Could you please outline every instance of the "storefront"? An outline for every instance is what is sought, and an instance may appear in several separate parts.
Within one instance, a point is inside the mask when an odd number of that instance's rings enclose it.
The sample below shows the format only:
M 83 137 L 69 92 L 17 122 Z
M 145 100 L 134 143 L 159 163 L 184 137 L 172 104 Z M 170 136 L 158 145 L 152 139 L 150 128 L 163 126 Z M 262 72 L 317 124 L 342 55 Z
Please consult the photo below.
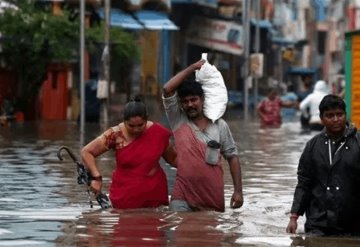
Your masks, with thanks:
M 209 53 L 209 61 L 217 67 L 221 72 L 224 78 L 227 88 L 235 90 L 239 88 L 237 83 L 240 76 L 239 63 L 240 58 L 243 52 L 243 45 L 242 41 L 243 29 L 241 25 L 233 21 L 227 21 L 219 19 L 199 16 L 193 16 L 187 29 L 186 30 L 186 36 L 185 40 L 187 48 L 187 59 L 188 63 L 199 60 L 202 52 Z
M 131 87 L 131 93 L 140 93 L 143 95 L 159 95 L 160 86 L 170 78 L 172 70 L 172 48 L 171 44 L 172 36 L 172 31 L 178 30 L 178 28 L 168 17 L 166 13 L 149 10 L 140 10 L 132 12 L 127 12 L 117 9 L 112 9 L 110 13 L 110 25 L 114 27 L 120 27 L 131 32 L 136 32 L 141 51 L 141 55 L 140 64 L 134 66 L 139 66 L 139 78 L 133 78 L 134 83 Z M 101 8 L 99 12 L 101 18 L 104 18 L 103 11 Z

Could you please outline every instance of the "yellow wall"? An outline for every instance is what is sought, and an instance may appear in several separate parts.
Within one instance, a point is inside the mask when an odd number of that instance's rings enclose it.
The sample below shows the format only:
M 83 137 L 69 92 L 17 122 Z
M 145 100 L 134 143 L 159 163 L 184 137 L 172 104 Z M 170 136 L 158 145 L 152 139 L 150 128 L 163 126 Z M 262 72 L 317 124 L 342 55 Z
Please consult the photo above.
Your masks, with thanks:
M 352 80 L 351 95 L 352 93 L 351 100 L 352 101 L 351 108 L 351 115 L 352 113 L 351 119 L 354 124 L 359 127 L 360 127 L 360 36 L 356 35 L 352 37 Z
M 142 55 L 141 62 L 141 79 L 140 90 L 142 94 L 147 95 L 159 95 L 159 90 L 158 76 L 157 78 L 158 72 L 158 65 L 159 43 L 159 32 L 155 31 L 145 31 L 142 33 L 141 46 L 141 50 Z

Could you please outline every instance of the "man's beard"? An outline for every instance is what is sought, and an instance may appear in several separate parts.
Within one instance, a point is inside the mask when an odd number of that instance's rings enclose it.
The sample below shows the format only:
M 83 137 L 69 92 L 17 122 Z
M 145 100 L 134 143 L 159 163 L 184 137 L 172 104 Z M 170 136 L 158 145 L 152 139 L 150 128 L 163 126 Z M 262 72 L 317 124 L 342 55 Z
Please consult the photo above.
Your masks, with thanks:
M 187 115 L 189 119 L 195 119 L 199 117 L 200 115 L 198 111 L 196 110 L 198 109 L 192 108 L 191 109 L 187 109 L 186 112 Z

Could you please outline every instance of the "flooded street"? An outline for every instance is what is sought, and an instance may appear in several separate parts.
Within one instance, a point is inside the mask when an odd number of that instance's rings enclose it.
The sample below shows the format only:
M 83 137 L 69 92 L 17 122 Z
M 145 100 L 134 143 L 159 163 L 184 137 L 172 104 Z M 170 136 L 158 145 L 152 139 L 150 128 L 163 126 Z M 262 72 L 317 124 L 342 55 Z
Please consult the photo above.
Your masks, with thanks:
M 229 114 L 225 116 L 239 147 L 243 174 L 244 206 L 240 209 L 232 210 L 229 205 L 233 187 L 229 169 L 225 166 L 225 195 L 226 209 L 225 213 L 209 212 L 175 213 L 165 208 L 141 210 L 101 210 L 96 201 L 92 198 L 94 207 L 90 208 L 88 195 L 85 186 L 77 184 L 76 165 L 64 151 L 64 162 L 57 159 L 57 152 L 60 146 L 69 146 L 79 158 L 79 148 L 103 131 L 102 127 L 96 124 L 88 124 L 83 137 L 80 136 L 78 124 L 71 122 L 12 123 L 9 127 L 0 127 L 0 196 L 0 246 L 350 246 L 360 246 L 360 240 L 340 238 L 303 238 L 303 216 L 299 220 L 298 236 L 293 236 L 285 233 L 296 180 L 297 163 L 306 141 L 314 134 L 300 135 L 299 122 L 286 122 L 280 129 L 268 130 L 261 130 L 257 121 L 244 121 L 236 114 Z M 104 178 L 105 192 L 115 163 L 110 153 L 100 157 L 98 163 Z M 176 171 L 164 164 L 171 191 Z

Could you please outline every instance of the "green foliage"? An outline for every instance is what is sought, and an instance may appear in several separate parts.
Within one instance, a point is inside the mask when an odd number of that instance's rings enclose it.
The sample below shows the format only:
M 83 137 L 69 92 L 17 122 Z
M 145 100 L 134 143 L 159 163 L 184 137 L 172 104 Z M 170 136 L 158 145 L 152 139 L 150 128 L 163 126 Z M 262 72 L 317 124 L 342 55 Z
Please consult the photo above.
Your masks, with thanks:
M 79 19 L 72 20 L 69 10 L 65 9 L 63 15 L 59 16 L 53 15 L 49 5 L 45 8 L 40 8 L 36 4 L 35 0 L 22 1 L 17 1 L 18 10 L 6 9 L 0 16 L 0 60 L 8 67 L 14 69 L 19 77 L 17 107 L 22 110 L 26 110 L 25 107 L 31 99 L 36 98 L 46 75 L 46 68 L 51 63 L 68 63 L 78 59 L 79 55 L 80 25 Z M 134 39 L 132 35 L 120 29 L 111 28 L 111 41 L 114 45 L 111 48 L 111 56 L 119 56 L 121 59 L 129 61 L 139 57 L 138 50 L 135 45 Z M 95 26 L 85 30 L 86 40 L 86 44 L 90 52 L 94 51 L 99 43 L 103 41 L 103 26 Z
M 139 50 L 136 45 L 135 37 L 130 33 L 124 31 L 120 28 L 116 27 L 111 27 L 110 30 L 111 55 L 116 57 L 124 61 L 129 61 L 138 60 L 140 56 Z M 100 44 L 104 42 L 104 24 L 103 21 L 100 25 L 91 27 L 86 29 L 86 35 L 87 45 L 90 52 L 95 51 L 97 48 L 96 44 Z
M 4 40 L 1 44 L 1 50 L 0 57 L 3 63 L 8 67 L 12 68 L 17 72 L 18 78 L 17 107 L 21 110 L 25 110 L 28 103 L 36 97 L 46 74 L 46 67 L 51 62 L 64 62 L 74 57 L 74 52 L 78 47 L 78 42 L 73 42 L 78 40 L 78 23 L 69 21 L 69 14 L 65 11 L 63 16 L 56 16 L 51 13 L 50 9 L 40 9 L 36 7 L 34 1 L 19 1 L 17 10 L 11 9 L 6 9 L 0 16 L 0 32 Z

